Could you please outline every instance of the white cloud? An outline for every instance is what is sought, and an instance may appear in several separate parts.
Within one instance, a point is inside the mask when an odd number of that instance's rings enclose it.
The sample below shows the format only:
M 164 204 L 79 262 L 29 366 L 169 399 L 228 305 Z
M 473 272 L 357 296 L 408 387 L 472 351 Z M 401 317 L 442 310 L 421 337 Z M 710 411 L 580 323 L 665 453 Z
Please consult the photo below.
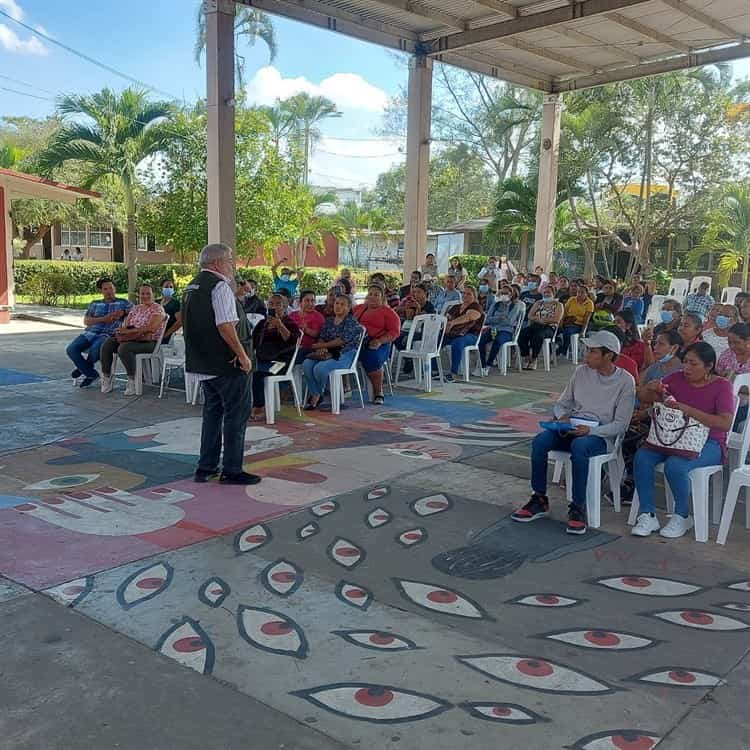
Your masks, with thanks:
M 334 137 L 323 137 L 316 146 L 311 159 L 311 182 L 316 185 L 331 187 L 372 187 L 381 173 L 405 159 L 405 153 L 398 149 L 404 145 L 402 141 L 389 139 L 363 140 L 338 139 Z
M 21 39 L 16 32 L 4 24 L 0 24 L 0 46 L 10 52 L 14 52 L 23 54 L 42 55 L 48 54 L 48 49 L 37 37 L 31 36 L 27 39 Z
M 23 12 L 20 6 L 13 0 L 0 0 L 0 9 L 4 10 L 14 19 L 20 21 L 23 17 Z
M 355 110 L 374 112 L 382 112 L 389 98 L 386 92 L 371 84 L 358 74 L 348 73 L 337 73 L 324 79 L 318 85 L 304 77 L 284 78 L 278 69 L 273 66 L 266 66 L 257 71 L 247 87 L 249 102 L 261 105 L 273 105 L 278 99 L 282 100 L 301 92 L 324 96 L 334 101 L 342 111 Z

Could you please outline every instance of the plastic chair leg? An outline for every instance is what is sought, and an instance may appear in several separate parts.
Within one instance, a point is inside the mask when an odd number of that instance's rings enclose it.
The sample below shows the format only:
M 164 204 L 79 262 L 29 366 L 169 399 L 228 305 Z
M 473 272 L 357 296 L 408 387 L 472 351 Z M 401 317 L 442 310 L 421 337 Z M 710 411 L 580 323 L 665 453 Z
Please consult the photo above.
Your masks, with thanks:
M 691 478 L 691 487 L 695 538 L 697 542 L 708 542 L 708 512 L 709 500 L 708 496 L 709 486 L 709 477 L 696 477 L 695 479 Z
M 424 392 L 428 393 L 432 393 L 432 385 L 431 362 L 429 358 L 425 358 L 420 361 L 420 368 L 423 368 L 424 374 Z
M 361 403 L 361 408 L 363 409 L 365 408 L 364 401 L 363 392 L 359 375 L 359 373 L 355 370 L 354 374 Z
M 717 536 L 717 544 L 725 545 L 731 524 L 739 494 L 742 487 L 739 477 L 733 473 L 731 476 Z M 746 504 L 748 504 L 747 495 L 746 493 Z
M 635 525 L 637 518 L 639 510 L 639 499 L 637 489 L 634 493 L 632 500 L 631 508 L 627 523 L 631 526 Z
M 470 380 L 470 351 L 468 348 L 464 348 L 462 355 L 462 364 L 464 372 L 464 381 L 468 383 Z
M 165 388 L 165 382 L 167 378 L 167 369 L 168 371 L 166 359 L 163 364 L 162 369 L 160 387 L 158 398 L 162 400 Z M 171 366 L 169 369 L 169 373 L 171 376 Z M 168 382 L 167 385 L 168 388 Z
M 143 380 L 144 374 L 143 369 L 143 360 L 136 356 L 135 388 L 136 395 L 143 395 Z
M 549 340 L 544 340 L 542 348 L 543 358 L 545 370 L 546 372 L 550 372 L 550 345 Z
M 601 477 L 602 467 L 601 463 L 591 458 L 589 462 L 587 481 L 587 495 L 586 499 L 587 511 L 587 518 L 588 526 L 592 528 L 599 528 L 601 524 L 600 520 L 601 510 Z
M 572 460 L 568 460 L 564 462 L 565 468 L 566 496 L 568 504 L 573 503 L 572 488 L 573 479 L 572 464 Z
M 266 424 L 275 424 L 275 401 L 276 397 L 275 390 L 275 384 L 267 378 L 264 384 L 265 404 Z
M 563 461 L 555 460 L 553 468 L 553 475 L 552 482 L 555 484 L 559 484 L 561 480 L 563 467 Z
M 298 388 L 296 380 L 293 376 L 290 382 L 292 389 L 295 404 L 298 414 L 298 416 L 302 417 L 301 411 L 301 407 Z

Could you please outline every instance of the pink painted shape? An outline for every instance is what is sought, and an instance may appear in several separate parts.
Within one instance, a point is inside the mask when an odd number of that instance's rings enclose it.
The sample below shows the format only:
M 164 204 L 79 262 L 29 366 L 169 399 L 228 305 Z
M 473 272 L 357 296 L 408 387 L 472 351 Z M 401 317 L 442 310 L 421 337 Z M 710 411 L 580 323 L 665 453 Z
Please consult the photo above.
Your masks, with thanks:
M 507 408 L 499 410 L 497 416 L 488 420 L 513 427 L 522 432 L 534 434 L 540 431 L 539 422 L 542 421 L 542 416 L 525 411 Z

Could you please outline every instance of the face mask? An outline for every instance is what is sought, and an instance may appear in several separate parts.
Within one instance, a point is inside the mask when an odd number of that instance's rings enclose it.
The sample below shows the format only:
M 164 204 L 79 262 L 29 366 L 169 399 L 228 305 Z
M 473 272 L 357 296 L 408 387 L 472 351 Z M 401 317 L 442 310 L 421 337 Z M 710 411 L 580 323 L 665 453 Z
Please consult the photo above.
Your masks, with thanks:
M 658 360 L 658 364 L 665 364 L 671 360 L 674 356 L 675 355 L 670 352 Z
M 174 295 L 175 291 L 173 288 L 166 287 L 162 289 L 162 293 L 164 297 L 169 298 L 170 298 Z
M 479 286 L 479 292 L 482 293 L 487 293 L 489 290 L 489 285 L 483 284 Z
M 674 318 L 674 313 L 671 311 L 665 310 L 661 312 L 661 318 L 662 322 L 667 324 L 672 322 Z
M 527 290 L 532 291 L 536 290 L 538 286 L 538 282 L 529 282 L 527 285 Z
M 288 274 L 284 274 L 280 276 L 283 281 L 289 281 L 290 277 L 290 275 Z
M 254 297 L 256 293 L 256 291 L 254 288 L 250 287 L 245 296 L 249 298 Z
M 732 321 L 729 317 L 722 315 L 717 315 L 715 319 L 716 326 L 721 329 L 726 329 L 730 327 Z
M 498 296 L 498 301 L 503 302 L 505 303 L 510 302 L 511 298 L 510 295 L 504 294 Z
M 548 302 L 550 302 L 554 300 L 554 297 L 551 295 L 547 295 L 543 296 L 543 301 Z

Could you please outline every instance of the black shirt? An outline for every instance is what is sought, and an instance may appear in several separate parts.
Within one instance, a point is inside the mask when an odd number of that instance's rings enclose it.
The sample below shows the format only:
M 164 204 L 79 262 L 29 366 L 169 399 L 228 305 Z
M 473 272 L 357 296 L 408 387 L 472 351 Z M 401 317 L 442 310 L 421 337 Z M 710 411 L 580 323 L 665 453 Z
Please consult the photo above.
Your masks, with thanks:
M 249 297 L 242 297 L 241 304 L 246 314 L 259 314 L 265 316 L 267 315 L 267 309 L 265 303 L 256 295 Z
M 169 330 L 173 326 L 176 321 L 176 315 L 181 309 L 181 305 L 178 299 L 172 297 L 163 307 L 164 310 L 168 317 L 168 319 L 165 330 Z M 172 335 L 168 336 L 164 336 L 162 344 L 167 344 Z M 163 303 L 163 300 L 159 301 Z

